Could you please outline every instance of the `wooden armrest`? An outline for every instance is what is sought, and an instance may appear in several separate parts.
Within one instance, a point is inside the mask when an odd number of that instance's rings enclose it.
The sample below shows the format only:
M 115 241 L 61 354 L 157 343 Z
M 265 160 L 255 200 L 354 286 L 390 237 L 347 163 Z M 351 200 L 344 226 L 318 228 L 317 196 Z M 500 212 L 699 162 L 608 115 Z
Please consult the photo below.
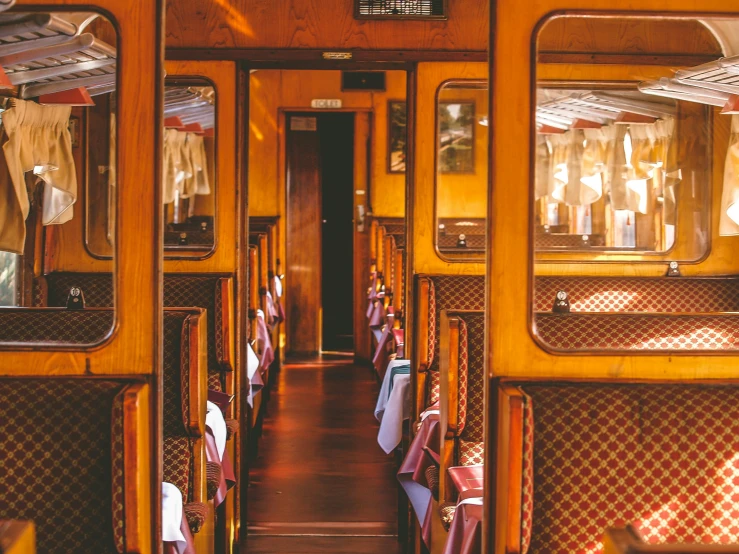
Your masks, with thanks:
M 416 417 L 426 409 L 425 402 L 427 375 L 430 357 L 429 346 L 429 306 L 428 301 L 430 286 L 430 280 L 425 277 L 419 277 L 417 282 L 416 295 L 417 317 L 415 323 L 415 340 L 413 341 L 414 355 L 417 365 L 415 374 L 411 379 L 415 383 L 414 396 L 415 400 L 414 407 L 414 413 Z
M 222 356 L 219 362 L 224 371 L 234 371 L 234 336 L 232 331 L 234 328 L 234 317 L 233 290 L 232 279 L 229 277 L 219 278 L 217 285 L 218 289 L 218 295 L 221 306 L 221 319 L 215 323 L 221 327 L 222 347 Z
M 192 437 L 203 437 L 205 432 L 206 405 L 208 386 L 207 341 L 207 323 L 204 311 L 200 310 L 200 313 L 189 315 L 185 321 L 187 328 L 187 334 L 189 338 L 189 411 L 188 431 Z
M 604 554 L 739 554 L 739 545 L 696 545 L 674 544 L 645 544 L 633 526 L 628 525 L 624 528 L 612 528 L 607 530 L 604 537 Z
M 151 543 L 151 522 L 153 515 L 151 511 L 151 472 L 155 470 L 152 466 L 153 457 L 150 453 L 150 388 L 148 384 L 132 384 L 123 391 L 123 409 L 124 473 L 123 477 L 125 502 L 124 525 L 126 552 L 134 553 L 147 552 Z
M 0 520 L 0 551 L 4 554 L 35 554 L 36 550 L 35 527 L 33 522 L 29 521 L 7 520 Z
M 448 310 L 442 310 L 440 318 L 440 421 L 440 435 L 441 439 L 440 450 L 440 469 L 439 502 L 452 502 L 454 493 L 446 470 L 455 465 L 455 439 L 458 430 L 459 400 L 459 339 L 460 317 L 449 314 Z
M 505 553 L 510 554 L 521 553 L 521 542 L 523 470 L 524 399 L 522 391 L 514 387 L 502 385 L 498 390 L 498 441 L 496 447 L 497 462 L 500 469 L 497 478 L 496 519 L 499 535 L 505 542 Z

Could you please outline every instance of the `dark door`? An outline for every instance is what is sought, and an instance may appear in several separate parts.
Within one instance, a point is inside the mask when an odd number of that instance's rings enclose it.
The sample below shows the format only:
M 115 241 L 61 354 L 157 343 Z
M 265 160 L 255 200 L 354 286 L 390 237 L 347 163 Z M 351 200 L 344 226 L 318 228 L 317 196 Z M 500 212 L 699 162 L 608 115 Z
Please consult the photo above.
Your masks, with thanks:
M 322 300 L 323 324 L 322 335 L 323 351 L 352 351 L 354 346 L 353 327 L 353 266 L 354 152 L 354 113 L 326 113 L 319 116 L 318 123 L 320 147 L 322 198 Z

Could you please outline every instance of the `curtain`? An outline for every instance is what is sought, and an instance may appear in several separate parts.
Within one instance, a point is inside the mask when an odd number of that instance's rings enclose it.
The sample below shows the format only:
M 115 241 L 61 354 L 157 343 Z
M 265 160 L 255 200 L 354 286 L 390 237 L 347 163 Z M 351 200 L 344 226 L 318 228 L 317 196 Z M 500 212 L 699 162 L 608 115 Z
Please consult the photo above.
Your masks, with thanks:
M 535 200 L 548 196 L 551 192 L 550 187 L 552 171 L 552 150 L 551 143 L 545 135 L 537 135 L 536 160 L 535 193 Z
M 724 236 L 739 235 L 739 115 L 732 115 L 731 120 L 731 131 L 725 164 L 719 228 L 719 235 Z
M 196 195 L 207 195 L 211 193 L 207 164 L 207 156 L 203 137 L 193 133 L 180 131 L 173 129 L 167 129 L 164 134 L 163 157 L 163 204 L 173 203 L 176 194 L 181 198 L 190 198 Z
M 25 181 L 25 174 L 32 171 L 44 184 L 42 214 L 42 225 L 61 224 L 73 219 L 73 206 L 77 198 L 77 178 L 72 152 L 71 136 L 68 128 L 71 106 L 41 106 L 36 103 L 13 99 L 11 107 L 2 114 L 3 125 L 7 139 L 3 147 L 8 173 L 0 176 L 0 198 L 4 199 L 0 211 L 0 248 L 11 252 L 22 253 L 25 241 L 25 221 L 30 210 L 30 201 Z

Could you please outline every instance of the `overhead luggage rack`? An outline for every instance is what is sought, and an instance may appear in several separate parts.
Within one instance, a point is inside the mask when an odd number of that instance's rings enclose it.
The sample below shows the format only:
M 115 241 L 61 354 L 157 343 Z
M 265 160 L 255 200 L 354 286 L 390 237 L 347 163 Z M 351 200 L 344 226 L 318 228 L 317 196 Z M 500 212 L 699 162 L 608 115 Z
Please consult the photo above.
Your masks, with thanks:
M 18 87 L 18 97 L 24 99 L 34 98 L 84 87 L 91 96 L 110 92 L 115 88 L 116 70 L 116 49 L 83 30 L 96 18 L 97 14 L 85 12 L 80 14 L 0 14 L 0 63 L 10 84 Z

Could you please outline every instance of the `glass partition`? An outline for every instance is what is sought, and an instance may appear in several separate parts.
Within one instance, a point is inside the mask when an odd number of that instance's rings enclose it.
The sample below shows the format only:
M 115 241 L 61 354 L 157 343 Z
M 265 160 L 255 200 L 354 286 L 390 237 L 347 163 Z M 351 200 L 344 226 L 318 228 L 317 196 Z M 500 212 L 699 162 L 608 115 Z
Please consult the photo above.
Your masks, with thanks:
M 485 238 L 487 201 L 488 86 L 486 81 L 464 80 L 446 81 L 437 92 L 436 177 L 435 195 L 436 223 L 435 243 L 440 256 L 445 259 L 455 261 L 484 258 L 486 242 Z

